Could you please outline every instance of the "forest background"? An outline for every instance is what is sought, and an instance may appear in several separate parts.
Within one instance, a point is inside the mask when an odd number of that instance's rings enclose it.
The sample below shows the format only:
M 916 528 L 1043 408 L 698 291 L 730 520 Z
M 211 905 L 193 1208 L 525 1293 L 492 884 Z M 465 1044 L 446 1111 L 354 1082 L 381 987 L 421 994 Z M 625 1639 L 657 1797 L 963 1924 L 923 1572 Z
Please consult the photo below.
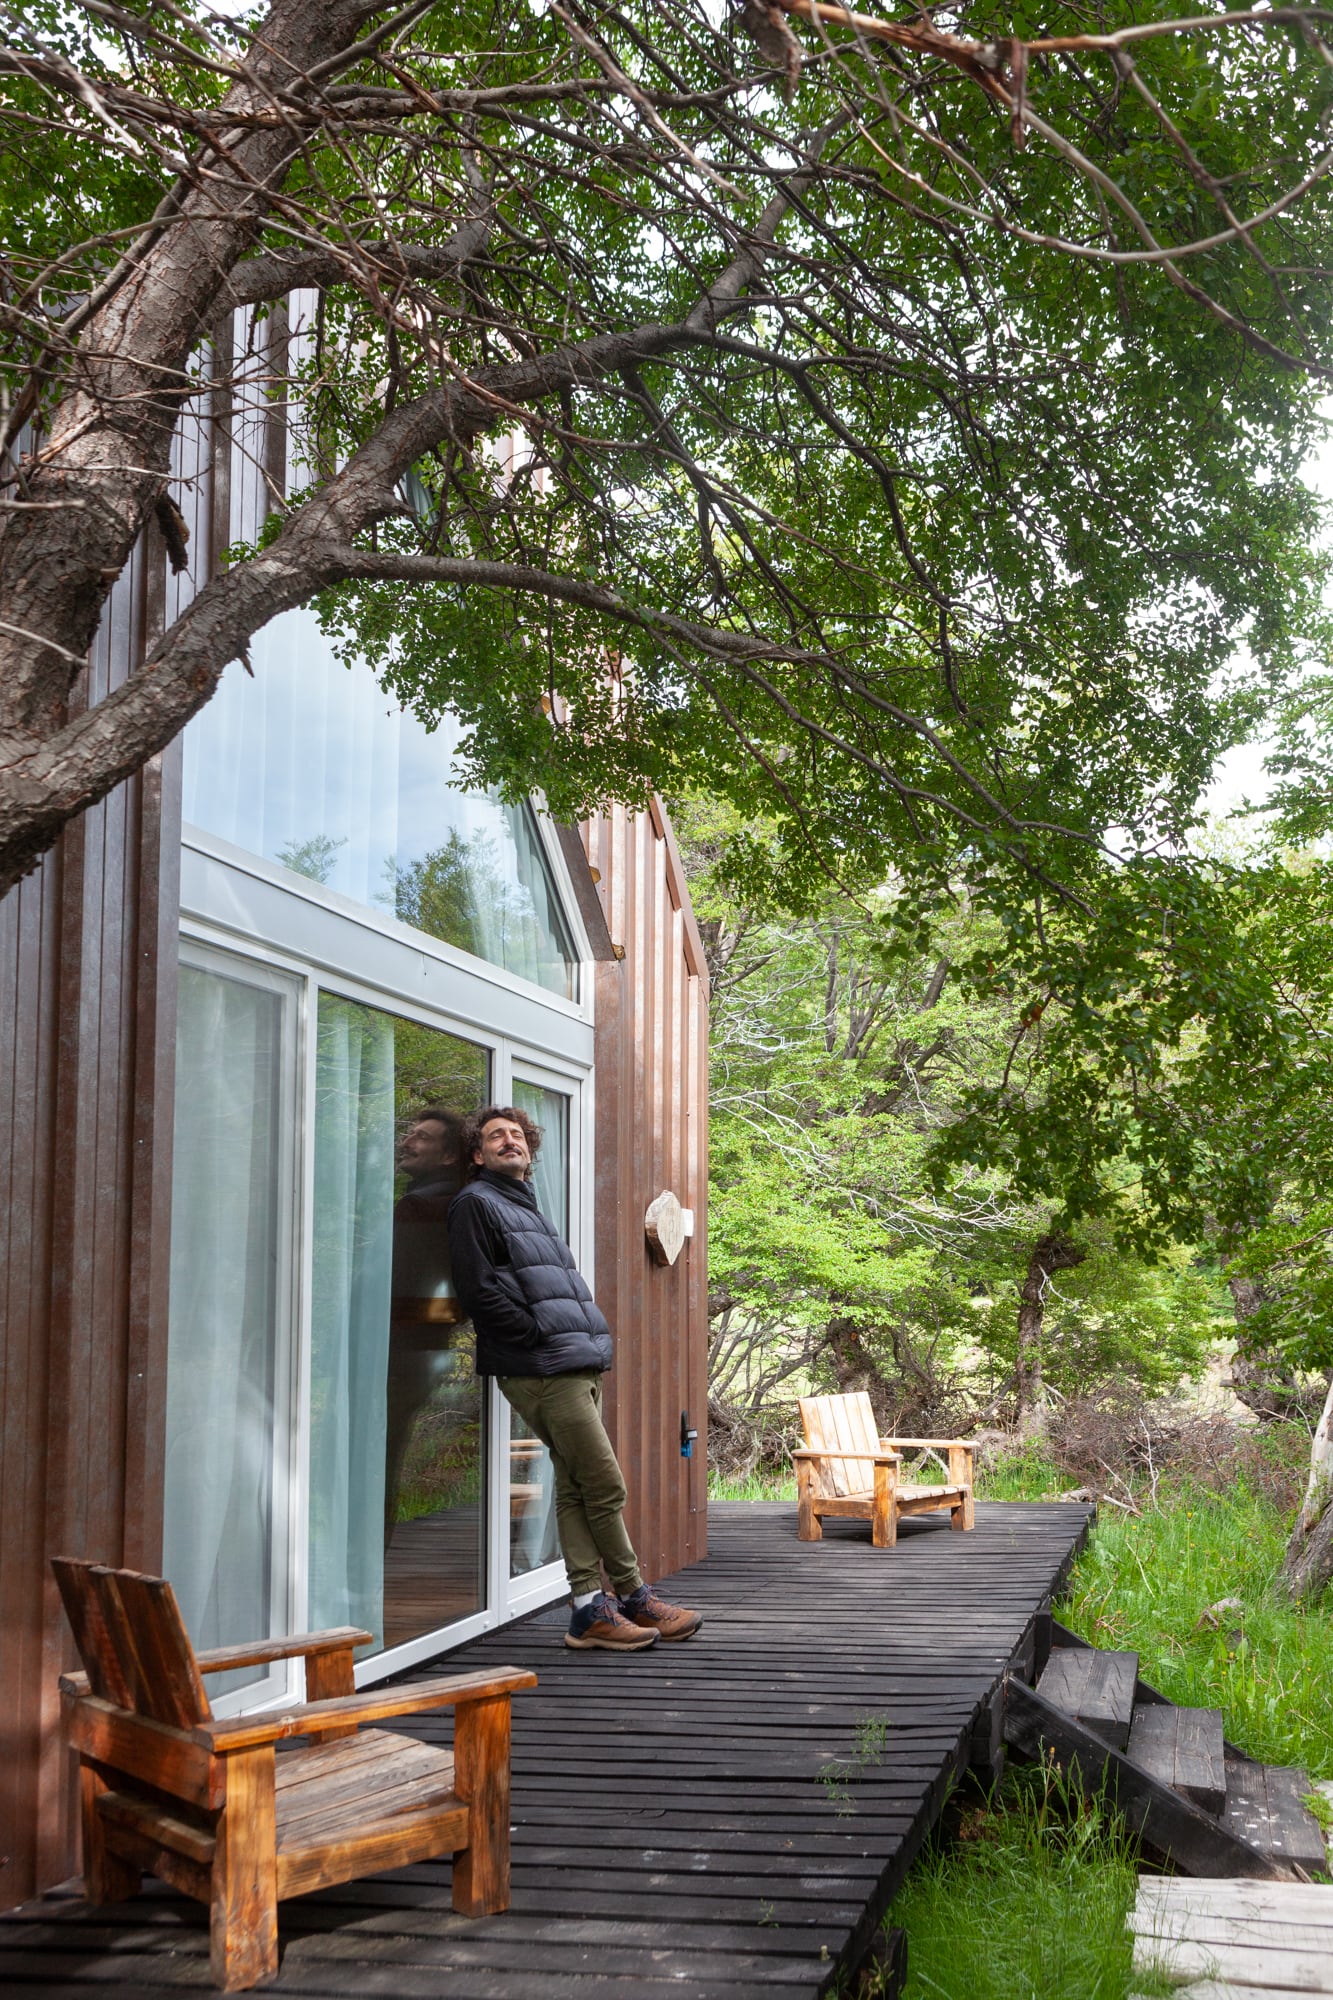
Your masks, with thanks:
M 1231 967 L 1248 967 L 1247 991 L 1214 1018 L 1173 1019 L 1165 993 L 1127 992 L 1121 964 L 1092 962 L 1087 933 L 1064 917 L 1067 985 L 1034 986 L 1031 953 L 958 883 L 924 926 L 901 881 L 831 889 L 795 908 L 763 893 L 762 831 L 717 802 L 681 802 L 676 810 L 712 978 L 711 1455 L 724 1477 L 780 1468 L 796 1430 L 795 1395 L 812 1390 L 868 1390 L 884 1432 L 988 1433 L 992 1458 L 1032 1449 L 1068 1483 L 1131 1505 L 1145 1475 L 1264 1469 L 1294 1504 L 1330 1378 L 1329 1028 L 1333 1021 L 1332 878 L 1309 782 L 1312 747 L 1322 738 L 1327 689 L 1314 679 L 1269 719 L 1275 732 L 1271 808 L 1199 827 L 1195 865 Z M 1293 1425 L 1305 1444 L 1272 1453 L 1258 1429 Z M 1305 1552 L 1304 1587 L 1320 1587 L 1328 1565 Z
M 0 891 L 29 873 L 67 824 L 169 744 L 270 619 L 299 603 L 429 726 L 456 717 L 463 779 L 577 819 L 611 800 L 679 802 L 712 959 L 717 1046 L 714 1437 L 725 1459 L 772 1451 L 800 1378 L 868 1386 L 887 1417 L 1057 1432 L 1052 1413 L 1159 1395 L 1198 1363 L 1230 1309 L 1242 1388 L 1257 1415 L 1301 1411 L 1333 1360 L 1330 811 L 1329 550 L 1303 469 L 1323 439 L 1333 360 L 1333 13 L 1322 5 L 1158 14 L 1134 4 L 942 7 L 905 21 L 802 0 L 649 0 L 593 6 L 276 1 L 257 9 L 45 1 L 5 12 L 0 108 Z M 264 435 L 269 512 L 247 543 L 209 548 L 201 588 L 173 599 L 134 673 L 90 702 L 82 669 L 115 580 L 137 547 L 181 570 L 194 502 L 174 441 L 204 418 Z M 1197 803 L 1218 758 L 1259 729 L 1277 741 L 1271 816 L 1243 850 L 1200 855 Z M 1333 1459 L 1326 1416 L 1301 1529 L 1315 1580 L 1333 1568 Z M 316 339 L 288 341 L 290 299 L 318 295 Z

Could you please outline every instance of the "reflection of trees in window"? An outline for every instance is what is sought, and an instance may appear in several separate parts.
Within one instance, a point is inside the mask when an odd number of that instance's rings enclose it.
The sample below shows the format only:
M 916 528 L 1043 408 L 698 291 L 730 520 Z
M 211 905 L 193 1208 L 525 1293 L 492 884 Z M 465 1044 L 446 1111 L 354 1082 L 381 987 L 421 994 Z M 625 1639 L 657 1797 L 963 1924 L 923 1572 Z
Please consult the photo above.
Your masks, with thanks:
M 467 837 L 452 829 L 442 846 L 407 864 L 391 859 L 386 862 L 387 891 L 384 899 L 400 920 L 472 954 L 529 975 L 545 954 L 532 894 L 524 885 L 509 878 L 490 834 L 480 830 Z
M 335 839 L 323 834 L 317 834 L 303 841 L 291 841 L 278 849 L 277 858 L 285 867 L 319 883 L 326 885 L 336 865 L 338 851 L 348 844 L 346 837 Z
M 486 1049 L 430 1027 L 400 1018 L 394 1018 L 395 1115 L 399 1130 L 426 1106 L 441 1106 L 465 1117 L 484 1103 L 489 1090 L 489 1067 Z

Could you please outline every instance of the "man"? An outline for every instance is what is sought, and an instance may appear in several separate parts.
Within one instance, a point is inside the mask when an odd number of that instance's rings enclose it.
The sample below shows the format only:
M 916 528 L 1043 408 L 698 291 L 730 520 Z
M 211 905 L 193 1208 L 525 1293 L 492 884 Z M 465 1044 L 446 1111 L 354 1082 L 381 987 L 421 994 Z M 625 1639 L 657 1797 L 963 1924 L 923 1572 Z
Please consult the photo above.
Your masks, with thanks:
M 542 1133 L 519 1108 L 489 1106 L 465 1126 L 463 1154 L 470 1177 L 451 1205 L 448 1217 L 454 1286 L 477 1331 L 477 1373 L 493 1375 L 507 1400 L 549 1450 L 555 1474 L 557 1527 L 574 1600 L 566 1646 L 623 1651 L 690 1638 L 702 1625 L 701 1615 L 664 1602 L 645 1584 L 623 1523 L 626 1485 L 601 1419 L 601 1378 L 613 1358 L 610 1331 L 564 1241 L 538 1207 L 529 1179 Z M 602 1589 L 603 1564 L 614 1594 Z

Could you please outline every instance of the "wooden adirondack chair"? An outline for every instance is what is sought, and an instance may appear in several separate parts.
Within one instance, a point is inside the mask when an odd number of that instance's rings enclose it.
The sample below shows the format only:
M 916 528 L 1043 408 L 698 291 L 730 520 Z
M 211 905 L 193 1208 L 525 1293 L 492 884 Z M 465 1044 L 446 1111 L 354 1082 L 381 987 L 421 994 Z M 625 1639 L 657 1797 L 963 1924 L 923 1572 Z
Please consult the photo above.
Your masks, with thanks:
M 210 1906 L 210 1966 L 215 1983 L 228 1992 L 250 1987 L 278 1968 L 277 1901 L 384 1869 L 453 1852 L 453 1909 L 469 1917 L 503 1911 L 509 1903 L 510 1696 L 537 1683 L 533 1672 L 509 1668 L 357 1693 L 352 1649 L 372 1636 L 352 1627 L 194 1654 L 170 1585 L 163 1579 L 62 1557 L 53 1566 L 86 1673 L 61 1677 L 66 1737 L 80 1757 L 85 1891 L 91 1903 L 115 1902 L 137 1893 L 146 1870 Z M 295 1657 L 304 1657 L 308 1701 L 229 1720 L 213 1720 L 201 1675 Z M 453 1755 L 389 1731 L 359 1730 L 357 1725 L 448 1705 L 457 1709 Z M 296 1736 L 314 1740 L 276 1755 L 277 1743 Z
M 807 1445 L 793 1452 L 798 1482 L 798 1540 L 815 1541 L 822 1539 L 821 1517 L 839 1515 L 871 1519 L 874 1547 L 894 1547 L 899 1515 L 948 1509 L 954 1530 L 970 1530 L 974 1525 L 972 1440 L 880 1437 L 868 1393 L 798 1399 Z M 900 1473 L 906 1454 L 916 1454 L 917 1467 L 933 1459 L 945 1474 L 945 1483 L 908 1483 Z

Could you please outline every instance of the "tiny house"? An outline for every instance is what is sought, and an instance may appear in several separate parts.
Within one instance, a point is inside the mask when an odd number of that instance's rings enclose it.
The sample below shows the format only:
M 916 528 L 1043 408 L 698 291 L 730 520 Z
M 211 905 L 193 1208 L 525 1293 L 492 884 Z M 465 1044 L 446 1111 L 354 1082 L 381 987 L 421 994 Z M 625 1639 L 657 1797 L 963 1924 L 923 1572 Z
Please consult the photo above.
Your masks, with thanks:
M 60 1553 L 161 1571 L 172 1579 L 197 1645 L 352 1623 L 372 1632 L 357 1678 L 373 1681 L 562 1595 L 546 1453 L 472 1367 L 471 1331 L 452 1296 L 443 1218 L 461 1173 L 461 1121 L 484 1102 L 521 1105 L 542 1128 L 538 1198 L 567 1236 L 618 1337 L 608 1417 L 630 1484 L 629 1526 L 650 1576 L 705 1553 L 705 1464 L 681 1442 L 706 1408 L 706 971 L 677 850 L 664 813 L 614 810 L 579 828 L 459 785 L 448 719 L 432 734 L 379 688 L 371 662 L 340 663 L 308 610 L 270 625 L 170 751 L 71 826 L 41 868 L 0 902 L 0 1320 L 2 1324 L 0 1646 L 8 1728 L 0 1791 L 0 1906 L 9 1907 L 78 1867 L 55 1683 L 69 1649 L 48 1561 Z M 114 587 L 86 679 L 89 703 L 121 679 L 223 549 L 254 531 L 283 441 L 203 394 L 178 434 L 175 491 L 191 528 L 192 570 L 174 576 L 155 525 Z M 650 1254 L 645 1209 L 670 1191 L 693 1227 L 674 1263 Z M 290 1695 L 287 1664 L 225 1686 L 217 1707 L 236 1712 Z

